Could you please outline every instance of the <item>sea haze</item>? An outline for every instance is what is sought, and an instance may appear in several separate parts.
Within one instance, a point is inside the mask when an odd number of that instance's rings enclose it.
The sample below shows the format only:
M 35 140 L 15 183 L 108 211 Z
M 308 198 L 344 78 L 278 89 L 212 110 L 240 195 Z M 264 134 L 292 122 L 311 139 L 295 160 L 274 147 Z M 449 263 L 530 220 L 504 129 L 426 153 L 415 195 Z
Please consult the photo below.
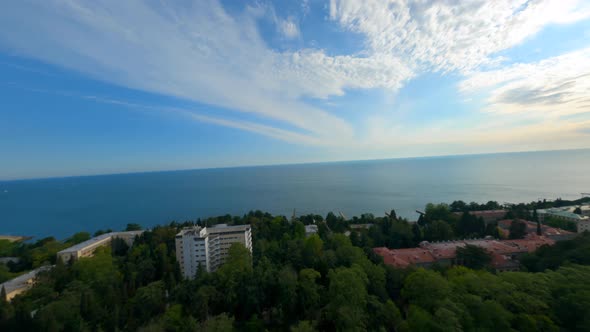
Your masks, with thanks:
M 195 170 L 13 181 L 0 182 L 0 234 L 14 234 L 40 237 L 53 235 L 61 239 L 79 231 L 93 232 L 105 228 L 120 229 L 130 222 L 139 223 L 147 227 L 157 224 L 228 214 L 240 215 L 255 209 L 290 216 L 296 208 L 296 214 L 314 213 L 324 215 L 329 211 L 342 212 L 348 217 L 368 212 L 380 215 L 393 208 L 398 214 L 411 220 L 416 220 L 415 209 L 423 209 L 427 202 L 451 202 L 458 199 L 480 202 L 495 200 L 502 202 L 519 202 L 553 198 L 576 199 L 583 192 L 590 192 L 590 150 L 556 151 L 438 157 L 292 165 Z

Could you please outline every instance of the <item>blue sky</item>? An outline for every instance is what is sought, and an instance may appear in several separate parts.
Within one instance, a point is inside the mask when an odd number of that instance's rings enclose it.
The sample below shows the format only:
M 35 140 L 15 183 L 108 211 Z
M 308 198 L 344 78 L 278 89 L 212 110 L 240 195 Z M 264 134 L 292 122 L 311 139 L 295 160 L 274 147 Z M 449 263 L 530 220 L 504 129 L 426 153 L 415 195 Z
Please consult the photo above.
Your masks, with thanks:
M 82 2 L 49 0 L 45 1 L 15 1 L 3 4 L 0 16 L 0 179 L 12 179 L 194 168 L 533 150 L 590 148 L 590 2 L 573 0 L 501 1 L 389 1 L 383 0 L 221 1 L 211 0 L 164 2 L 150 1 L 102 1 Z

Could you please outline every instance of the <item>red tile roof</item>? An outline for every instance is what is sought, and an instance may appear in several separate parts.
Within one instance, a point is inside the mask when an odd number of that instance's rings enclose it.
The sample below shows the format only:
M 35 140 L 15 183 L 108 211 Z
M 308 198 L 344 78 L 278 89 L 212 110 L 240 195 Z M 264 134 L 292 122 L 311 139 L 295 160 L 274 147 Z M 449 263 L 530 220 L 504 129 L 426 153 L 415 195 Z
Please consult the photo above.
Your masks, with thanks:
M 543 245 L 552 245 L 556 242 L 549 238 L 530 233 L 526 239 L 510 240 L 478 239 L 454 241 L 429 243 L 430 242 L 423 241 L 418 248 L 394 249 L 389 249 L 384 247 L 374 248 L 374 252 L 383 257 L 385 264 L 391 265 L 400 268 L 404 268 L 410 265 L 423 264 L 429 264 L 441 260 L 455 259 L 456 255 L 456 249 L 469 244 L 481 247 L 487 250 L 492 255 L 492 266 L 499 268 L 505 266 L 513 267 L 518 265 L 518 262 L 512 260 L 510 255 L 533 252 Z
M 545 225 L 541 225 L 542 235 L 547 236 L 572 235 L 575 233 L 571 232 L 557 228 L 552 227 Z M 507 237 L 509 236 L 509 230 L 510 226 L 513 221 L 512 219 L 499 220 L 497 225 L 501 228 L 501 232 Z M 537 223 L 521 219 L 515 219 L 525 223 L 527 227 L 526 228 L 526 234 L 536 234 L 537 228 Z
M 396 267 L 403 268 L 412 265 L 418 264 L 431 263 L 435 262 L 435 258 L 431 254 L 429 251 L 422 248 L 411 248 L 391 250 L 387 248 L 382 247 L 380 248 L 373 248 L 374 252 L 383 257 L 385 264 L 391 265 Z

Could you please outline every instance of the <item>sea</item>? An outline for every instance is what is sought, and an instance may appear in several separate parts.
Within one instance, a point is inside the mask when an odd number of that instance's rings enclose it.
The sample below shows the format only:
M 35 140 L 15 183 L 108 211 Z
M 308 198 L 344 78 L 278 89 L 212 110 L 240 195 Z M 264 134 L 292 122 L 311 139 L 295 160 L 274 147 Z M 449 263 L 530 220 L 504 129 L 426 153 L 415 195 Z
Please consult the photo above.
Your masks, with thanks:
M 556 198 L 577 199 L 585 192 L 590 192 L 590 150 L 553 151 L 489 154 L 304 164 L 190 170 L 8 181 L 0 182 L 0 234 L 32 236 L 36 239 L 48 236 L 64 239 L 79 231 L 93 232 L 100 229 L 122 230 L 128 223 L 138 223 L 147 228 L 172 221 L 184 221 L 229 214 L 242 215 L 254 209 L 287 216 L 313 213 L 325 216 L 329 211 L 349 217 L 367 212 L 380 216 L 394 208 L 397 214 L 412 221 L 417 219 L 416 210 L 422 210 L 427 203 L 450 203 L 455 200 L 473 201 L 481 203 L 493 200 L 503 203 L 514 203 Z

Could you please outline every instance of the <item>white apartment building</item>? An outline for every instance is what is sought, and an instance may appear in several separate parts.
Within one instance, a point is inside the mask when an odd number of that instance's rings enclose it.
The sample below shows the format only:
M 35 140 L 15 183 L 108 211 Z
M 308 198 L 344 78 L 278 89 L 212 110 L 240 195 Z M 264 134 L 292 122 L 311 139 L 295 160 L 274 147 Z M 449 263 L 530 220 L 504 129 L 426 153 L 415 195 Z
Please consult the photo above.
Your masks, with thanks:
M 241 243 L 252 253 L 252 238 L 250 225 L 245 225 L 229 226 L 225 224 L 220 224 L 213 227 L 203 228 L 199 226 L 184 229 L 176 235 L 176 257 L 181 269 L 182 275 L 186 278 L 193 278 L 198 270 L 199 266 L 203 267 L 209 272 L 214 271 L 225 262 L 229 249 L 233 243 Z

